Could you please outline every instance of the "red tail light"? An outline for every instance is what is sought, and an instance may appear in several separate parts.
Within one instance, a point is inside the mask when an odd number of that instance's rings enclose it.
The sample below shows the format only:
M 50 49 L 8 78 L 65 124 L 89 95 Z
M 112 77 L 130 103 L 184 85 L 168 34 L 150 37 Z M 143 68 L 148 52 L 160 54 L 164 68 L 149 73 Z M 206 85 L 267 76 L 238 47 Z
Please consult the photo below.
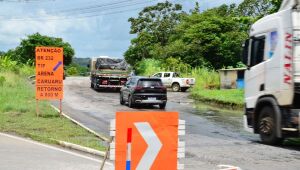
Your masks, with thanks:
M 108 84 L 108 80 L 102 80 L 101 84 L 103 85 L 107 85 Z
M 135 89 L 136 90 L 142 90 L 144 88 L 140 86 L 136 86 Z
M 126 82 L 127 81 L 121 81 L 121 85 L 124 85 Z
M 187 84 L 189 84 L 189 80 L 187 78 L 186 83 Z
M 160 88 L 161 91 L 164 92 L 168 89 L 164 86 L 159 86 L 161 87 L 157 87 Z

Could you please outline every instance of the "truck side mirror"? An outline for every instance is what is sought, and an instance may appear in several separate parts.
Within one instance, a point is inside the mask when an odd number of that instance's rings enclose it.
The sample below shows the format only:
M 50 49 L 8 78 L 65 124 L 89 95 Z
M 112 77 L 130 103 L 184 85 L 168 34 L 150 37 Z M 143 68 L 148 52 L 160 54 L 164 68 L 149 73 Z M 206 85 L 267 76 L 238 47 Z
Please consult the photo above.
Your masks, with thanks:
M 87 67 L 90 68 L 90 64 L 87 64 Z
M 249 66 L 248 62 L 249 50 L 249 45 L 250 39 L 247 39 L 243 45 L 243 47 L 242 60 L 243 64 L 245 64 L 248 68 Z
M 249 49 L 250 39 L 247 39 L 243 45 L 243 53 L 242 60 L 243 64 L 244 64 L 246 65 L 248 70 L 250 69 L 249 62 Z

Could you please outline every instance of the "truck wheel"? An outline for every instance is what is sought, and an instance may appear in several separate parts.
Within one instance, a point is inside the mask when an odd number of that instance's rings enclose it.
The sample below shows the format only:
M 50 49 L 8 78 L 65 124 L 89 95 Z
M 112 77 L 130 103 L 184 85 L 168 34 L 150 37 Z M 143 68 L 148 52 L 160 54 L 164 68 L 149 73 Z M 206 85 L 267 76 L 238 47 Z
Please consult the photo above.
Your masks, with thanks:
M 172 87 L 173 92 L 179 92 L 180 88 L 180 85 L 178 83 L 174 83 L 173 82 Z
M 131 108 L 135 107 L 134 106 L 134 102 L 132 96 L 129 96 L 128 101 L 128 106 Z
M 278 145 L 282 143 L 283 139 L 284 138 L 278 138 L 276 135 L 276 126 L 274 114 L 274 110 L 272 107 L 268 106 L 266 107 L 264 107 L 260 112 L 259 120 L 258 125 L 260 137 L 262 141 L 264 144 L 273 145 Z
M 183 92 L 185 92 L 189 89 L 187 88 L 183 88 L 182 86 L 181 91 Z
M 125 104 L 124 99 L 122 93 L 120 93 L 120 104 L 123 105 Z
M 94 85 L 91 81 L 91 87 L 93 90 L 94 86 Z
M 165 109 L 166 105 L 166 103 L 162 103 L 164 104 L 159 104 L 159 108 L 161 109 Z

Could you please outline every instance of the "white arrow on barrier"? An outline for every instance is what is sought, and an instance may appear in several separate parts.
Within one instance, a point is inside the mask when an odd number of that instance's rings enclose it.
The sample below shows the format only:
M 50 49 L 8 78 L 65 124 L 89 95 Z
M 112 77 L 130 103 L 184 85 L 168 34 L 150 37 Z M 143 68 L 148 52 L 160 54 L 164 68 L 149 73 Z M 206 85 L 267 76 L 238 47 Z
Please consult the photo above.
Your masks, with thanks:
M 161 141 L 159 139 L 156 134 L 153 130 L 149 123 L 145 122 L 140 122 L 138 123 L 134 123 L 140 134 L 141 134 L 148 146 L 147 150 L 145 152 L 136 169 L 137 170 L 149 170 L 151 167 L 161 149 L 162 145 Z

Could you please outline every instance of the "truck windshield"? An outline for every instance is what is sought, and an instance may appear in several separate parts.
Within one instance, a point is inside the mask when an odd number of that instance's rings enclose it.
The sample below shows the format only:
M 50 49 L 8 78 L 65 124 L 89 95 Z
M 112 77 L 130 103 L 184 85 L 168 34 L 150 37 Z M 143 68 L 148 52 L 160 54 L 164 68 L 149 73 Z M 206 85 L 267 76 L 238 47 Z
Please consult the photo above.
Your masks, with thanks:
M 158 87 L 163 86 L 161 80 L 152 80 L 154 79 L 150 80 L 142 79 L 143 80 L 139 80 L 138 85 L 138 86 L 145 87 Z

